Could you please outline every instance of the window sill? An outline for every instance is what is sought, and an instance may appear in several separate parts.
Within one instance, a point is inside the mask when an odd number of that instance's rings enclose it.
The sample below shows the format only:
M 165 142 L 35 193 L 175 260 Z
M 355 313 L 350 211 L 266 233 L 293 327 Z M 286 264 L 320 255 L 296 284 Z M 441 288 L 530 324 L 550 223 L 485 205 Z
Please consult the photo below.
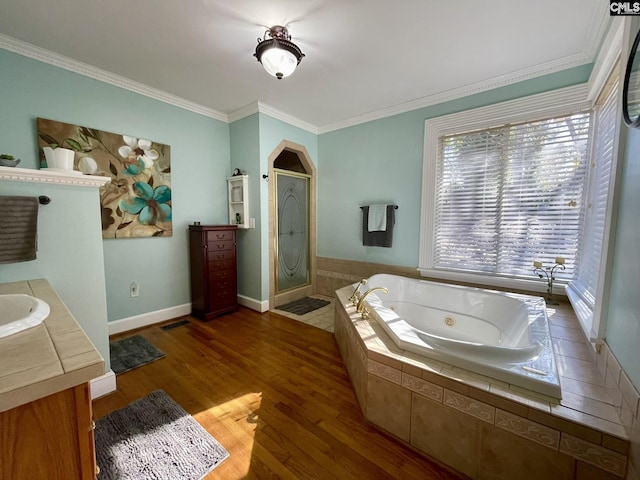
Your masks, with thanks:
M 504 289 L 516 289 L 522 291 L 534 292 L 543 294 L 546 293 L 546 283 L 540 280 L 512 277 L 505 277 L 477 274 L 478 273 L 446 271 L 419 267 L 417 269 L 422 277 L 437 279 L 489 287 L 498 287 Z M 553 295 L 567 295 L 566 290 L 566 284 L 557 280 L 554 284 Z
M 567 296 L 579 321 L 584 334 L 591 346 L 598 351 L 599 345 L 603 343 L 604 339 L 598 339 L 593 332 L 593 328 L 594 312 L 592 308 L 570 284 L 566 290 Z

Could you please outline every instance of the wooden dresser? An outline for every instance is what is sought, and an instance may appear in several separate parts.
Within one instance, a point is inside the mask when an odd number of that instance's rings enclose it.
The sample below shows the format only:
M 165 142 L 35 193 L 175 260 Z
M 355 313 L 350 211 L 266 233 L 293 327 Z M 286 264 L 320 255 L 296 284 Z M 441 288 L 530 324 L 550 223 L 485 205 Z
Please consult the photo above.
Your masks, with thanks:
M 236 234 L 237 230 L 237 225 L 189 225 L 192 315 L 203 320 L 209 320 L 218 315 L 237 310 Z

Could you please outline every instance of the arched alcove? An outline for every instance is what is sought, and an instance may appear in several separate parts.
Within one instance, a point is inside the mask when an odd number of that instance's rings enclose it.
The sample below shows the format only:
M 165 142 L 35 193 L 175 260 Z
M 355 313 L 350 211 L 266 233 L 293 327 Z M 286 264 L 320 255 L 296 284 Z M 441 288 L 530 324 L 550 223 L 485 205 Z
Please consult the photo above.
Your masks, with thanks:
M 269 286 L 269 304 L 271 308 L 311 295 L 315 290 L 316 268 L 316 168 L 305 147 L 284 139 L 274 150 L 268 158 L 269 180 L 269 270 L 270 275 Z M 303 284 L 291 286 L 286 285 L 283 289 L 278 289 L 279 258 L 278 231 L 278 211 L 279 199 L 277 189 L 277 179 L 285 177 L 308 179 L 308 192 L 307 213 L 308 223 L 308 254 L 307 258 L 308 274 L 308 280 Z M 299 252 L 294 252 L 292 256 L 299 256 Z

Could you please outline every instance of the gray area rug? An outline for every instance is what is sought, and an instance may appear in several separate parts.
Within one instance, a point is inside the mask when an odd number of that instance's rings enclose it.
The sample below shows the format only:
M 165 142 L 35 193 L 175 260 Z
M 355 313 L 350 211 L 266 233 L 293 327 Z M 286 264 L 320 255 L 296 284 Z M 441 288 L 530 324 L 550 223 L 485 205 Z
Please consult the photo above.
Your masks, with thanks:
M 323 307 L 329 304 L 330 302 L 326 300 L 305 297 L 305 298 L 291 302 L 281 306 L 277 307 L 277 309 L 285 311 L 299 315 L 303 315 L 305 314 Z
M 157 348 L 145 338 L 139 335 L 128 337 L 120 340 L 109 342 L 110 352 L 111 368 L 115 374 L 120 374 L 164 357 L 167 355 Z
M 97 465 L 101 468 L 97 480 L 193 480 L 200 479 L 211 471 L 230 455 L 200 424 L 162 390 L 157 390 L 145 397 L 135 401 L 125 408 L 115 411 L 96 421 L 95 437 Z

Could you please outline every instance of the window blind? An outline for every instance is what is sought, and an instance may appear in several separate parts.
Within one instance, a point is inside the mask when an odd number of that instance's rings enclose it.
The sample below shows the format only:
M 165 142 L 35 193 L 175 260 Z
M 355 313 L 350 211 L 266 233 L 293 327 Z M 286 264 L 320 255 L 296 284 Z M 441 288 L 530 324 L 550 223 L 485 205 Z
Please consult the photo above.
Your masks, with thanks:
M 566 258 L 566 270 L 555 275 L 558 280 L 573 278 L 579 248 L 588 157 L 591 113 L 581 112 L 566 116 L 460 134 L 442 136 L 439 140 L 436 177 L 433 268 L 512 276 L 531 276 L 533 261 L 541 261 L 549 266 L 558 255 Z
M 614 160 L 614 152 L 618 114 L 618 83 L 617 78 L 610 87 L 600 98 L 596 106 L 592 161 L 589 168 L 589 183 L 582 244 L 579 259 L 579 267 L 576 273 L 576 280 L 571 284 L 571 288 L 578 293 L 592 310 L 595 306 L 603 249 L 607 216 L 607 205 L 610 187 L 612 167 Z

